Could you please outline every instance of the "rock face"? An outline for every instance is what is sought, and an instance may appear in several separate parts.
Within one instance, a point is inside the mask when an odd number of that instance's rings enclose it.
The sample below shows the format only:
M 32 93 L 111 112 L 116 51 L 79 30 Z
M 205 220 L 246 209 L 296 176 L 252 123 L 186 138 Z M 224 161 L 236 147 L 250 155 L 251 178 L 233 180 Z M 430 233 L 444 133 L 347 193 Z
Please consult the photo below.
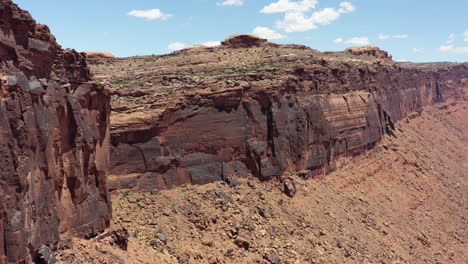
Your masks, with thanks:
M 114 110 L 111 133 L 112 137 L 110 188 L 115 189 L 150 190 L 156 188 L 168 188 L 187 183 L 200 184 L 226 179 L 233 175 L 246 177 L 251 176 L 266 180 L 301 171 L 308 177 L 333 170 L 338 157 L 363 153 L 374 146 L 385 133 L 393 135 L 394 123 L 413 112 L 419 112 L 424 107 L 443 100 L 439 76 L 436 72 L 401 68 L 391 60 L 387 53 L 377 48 L 360 48 L 332 54 L 280 45 L 267 46 L 234 49 L 216 48 L 204 53 L 191 56 L 178 54 L 155 58 L 143 57 L 140 62 L 132 57 L 131 64 L 147 63 L 146 69 L 138 68 L 138 83 L 127 83 L 115 89 Z M 96 72 L 96 76 L 110 76 L 109 72 Z M 123 75 L 120 79 L 128 82 L 132 77 Z M 123 68 L 129 65 L 130 61 L 122 61 Z M 381 63 L 384 58 L 390 63 Z M 120 68 L 119 63 L 112 68 Z
M 80 246 L 80 254 L 67 249 L 60 256 L 74 255 L 77 263 L 95 263 L 98 258 L 103 263 L 150 263 L 156 258 L 160 263 L 171 264 L 180 262 L 193 263 L 341 263 L 351 264 L 372 263 L 391 263 L 398 259 L 400 263 L 466 263 L 466 245 L 459 239 L 465 235 L 466 217 L 466 168 L 468 124 L 468 102 L 459 101 L 455 104 L 447 102 L 424 108 L 422 115 L 412 114 L 396 125 L 395 136 L 385 136 L 373 150 L 365 155 L 340 159 L 336 170 L 320 180 L 303 180 L 297 177 L 284 181 L 284 185 L 277 181 L 262 183 L 256 180 L 238 179 L 238 185 L 234 187 L 219 183 L 212 183 L 205 186 L 185 186 L 162 192 L 142 193 L 129 192 L 127 197 L 120 192 L 113 193 L 114 214 L 113 225 L 129 230 L 145 230 L 137 235 L 128 237 L 129 251 L 124 252 L 115 247 L 108 247 L 112 240 L 73 241 Z M 166 250 L 171 253 L 163 255 L 159 253 Z M 244 250 L 249 245 L 255 249 Z M 143 209 L 138 203 L 147 204 Z M 451 254 L 439 254 L 449 250 Z M 162 232 L 164 242 L 159 239 Z M 291 199 L 285 195 L 295 195 Z
M 293 80 L 278 84 L 274 87 L 238 87 L 204 95 L 177 108 L 166 110 L 154 125 L 137 131 L 128 126 L 126 131 L 115 131 L 113 138 L 111 173 L 119 175 L 119 188 L 130 188 L 145 189 L 170 187 L 186 183 L 201 184 L 223 179 L 231 174 L 242 176 L 252 175 L 264 180 L 277 177 L 288 171 L 308 170 L 313 174 L 331 170 L 337 156 L 359 154 L 373 146 L 386 133 L 392 133 L 394 123 L 414 111 L 420 111 L 423 107 L 441 100 L 436 75 L 410 71 L 402 72 L 383 67 L 374 72 L 370 69 L 355 70 L 346 68 L 341 76 L 333 76 L 331 69 L 325 69 L 321 76 L 322 80 L 315 79 L 312 70 L 303 69 L 305 73 Z M 326 94 L 330 89 L 338 89 L 340 93 Z
M 110 93 L 100 85 L 89 81 L 90 75 L 84 55 L 71 50 L 62 50 L 46 26 L 37 24 L 28 12 L 21 10 L 9 0 L 0 0 L 0 75 L 1 79 L 0 100 L 0 263 L 27 263 L 34 262 L 45 255 L 38 250 L 46 248 L 54 249 L 61 235 L 68 234 L 83 236 L 91 236 L 108 226 L 111 212 L 106 183 L 106 171 L 108 166 Z
M 440 89 L 443 98 L 448 98 L 456 100 L 466 100 L 466 92 L 468 89 L 468 63 L 440 62 L 419 63 L 405 62 L 399 62 L 398 64 L 405 68 L 416 69 L 420 69 L 427 72 L 436 72 L 439 77 Z
M 436 70 L 440 77 L 441 87 L 444 97 L 452 97 L 456 99 L 462 99 L 466 100 L 467 98 L 466 92 L 468 89 L 468 64 L 464 63 L 466 64 L 462 64 L 449 67 L 443 67 Z
M 224 41 L 221 44 L 226 47 L 233 48 L 244 48 L 255 47 L 266 46 L 268 43 L 266 39 L 263 39 L 257 36 L 249 34 L 236 34 L 229 37 Z

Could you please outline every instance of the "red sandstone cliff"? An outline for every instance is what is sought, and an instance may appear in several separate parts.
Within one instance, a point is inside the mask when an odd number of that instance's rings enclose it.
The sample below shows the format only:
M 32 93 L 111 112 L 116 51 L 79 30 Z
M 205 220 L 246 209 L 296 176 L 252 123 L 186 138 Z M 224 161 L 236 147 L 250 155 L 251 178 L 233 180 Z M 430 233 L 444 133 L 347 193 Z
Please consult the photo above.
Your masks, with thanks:
M 84 55 L 71 50 L 62 50 L 46 26 L 37 24 L 27 11 L 21 10 L 9 0 L 0 0 L 0 74 L 1 78 L 0 101 L 0 263 L 28 263 L 37 260 L 41 254 L 47 254 L 48 247 L 53 249 L 62 234 L 74 234 L 82 236 L 89 236 L 95 234 L 108 226 L 111 212 L 106 183 L 106 171 L 108 166 L 110 95 L 100 84 L 89 82 L 90 76 Z
M 443 98 L 451 98 L 457 100 L 466 100 L 466 92 L 468 89 L 468 63 L 439 62 L 427 63 L 421 63 L 401 62 L 398 64 L 405 68 L 419 69 L 428 72 L 436 72 L 438 76 L 440 85 L 440 89 Z
M 114 82 L 112 129 L 111 167 L 110 184 L 112 189 L 150 190 L 156 188 L 168 188 L 186 183 L 201 184 L 228 178 L 232 175 L 243 176 L 251 175 L 265 180 L 300 171 L 309 176 L 333 170 L 335 161 L 339 156 L 359 154 L 372 147 L 386 133 L 392 134 L 395 122 L 414 112 L 443 99 L 439 77 L 436 72 L 402 68 L 392 61 L 390 56 L 376 47 L 367 47 L 335 53 L 322 53 L 299 46 L 259 44 L 249 36 L 237 35 L 228 39 L 221 47 L 182 51 L 167 56 L 132 58 L 115 60 L 111 67 L 95 68 L 96 77 Z M 121 76 L 111 69 L 127 68 Z M 111 80 L 104 77 L 115 75 Z M 139 65 L 133 70 L 130 65 Z

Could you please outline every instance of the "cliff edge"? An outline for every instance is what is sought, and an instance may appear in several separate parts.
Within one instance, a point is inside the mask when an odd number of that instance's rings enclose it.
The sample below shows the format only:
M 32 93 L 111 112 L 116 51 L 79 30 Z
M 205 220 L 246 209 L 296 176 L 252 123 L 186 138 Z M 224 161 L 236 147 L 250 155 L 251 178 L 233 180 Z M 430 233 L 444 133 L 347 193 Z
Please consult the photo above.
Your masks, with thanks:
M 420 112 L 424 107 L 442 101 L 449 87 L 441 84 L 440 73 L 400 67 L 388 53 L 375 46 L 351 48 L 341 52 L 320 52 L 300 45 L 277 45 L 251 35 L 232 35 L 221 46 L 194 50 L 186 50 L 162 56 L 134 57 L 114 60 L 106 64 L 92 65 L 92 70 L 99 81 L 112 83 L 113 89 L 111 128 L 111 166 L 109 180 L 111 189 L 127 189 L 143 191 L 168 188 L 188 183 L 203 184 L 219 180 L 229 180 L 233 176 L 256 177 L 262 180 L 277 179 L 298 172 L 304 173 L 310 177 L 335 170 L 335 162 L 339 157 L 361 154 L 372 148 L 385 134 L 393 134 L 394 124 L 412 112 Z M 467 70 L 461 68 L 457 79 L 466 78 Z
M 0 0 L 0 157 L 0 263 L 31 263 L 52 255 L 48 254 L 55 248 L 61 236 L 69 234 L 87 237 L 98 233 L 110 224 L 111 208 L 106 183 L 106 172 L 108 167 L 110 94 L 102 85 L 90 81 L 90 73 L 87 67 L 85 56 L 73 50 L 62 50 L 46 25 L 37 24 L 28 12 L 21 9 L 10 0 Z

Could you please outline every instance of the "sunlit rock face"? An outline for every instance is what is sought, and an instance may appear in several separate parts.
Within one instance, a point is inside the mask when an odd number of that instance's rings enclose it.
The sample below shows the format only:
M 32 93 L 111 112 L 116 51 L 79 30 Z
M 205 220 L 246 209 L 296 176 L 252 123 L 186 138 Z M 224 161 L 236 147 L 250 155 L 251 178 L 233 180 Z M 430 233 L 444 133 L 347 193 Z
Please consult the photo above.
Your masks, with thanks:
M 300 46 L 271 44 L 251 35 L 234 35 L 223 42 L 222 46 L 208 49 L 195 53 L 181 52 L 157 58 L 152 66 L 149 58 L 141 57 L 148 66 L 137 69 L 149 78 L 144 86 L 125 85 L 115 90 L 115 109 L 111 132 L 111 165 L 109 183 L 111 189 L 148 190 L 173 187 L 184 184 L 202 184 L 227 178 L 231 176 L 253 176 L 265 180 L 274 179 L 288 173 L 303 172 L 311 176 L 333 170 L 337 157 L 362 153 L 373 147 L 386 133 L 392 134 L 394 124 L 412 112 L 419 112 L 426 106 L 444 100 L 438 72 L 399 67 L 386 52 L 374 46 L 348 49 L 342 52 L 320 52 Z M 181 94 L 163 94 L 167 90 L 182 90 Z
M 1 79 L 0 100 L 0 263 L 28 263 L 37 261 L 39 248 L 47 248 L 54 249 L 61 235 L 91 236 L 106 228 L 110 221 L 111 211 L 106 182 L 106 171 L 108 170 L 110 94 L 103 86 L 89 81 L 90 76 L 84 55 L 71 50 L 62 50 L 50 33 L 47 26 L 37 24 L 27 11 L 22 10 L 9 0 L 0 0 L 0 75 Z

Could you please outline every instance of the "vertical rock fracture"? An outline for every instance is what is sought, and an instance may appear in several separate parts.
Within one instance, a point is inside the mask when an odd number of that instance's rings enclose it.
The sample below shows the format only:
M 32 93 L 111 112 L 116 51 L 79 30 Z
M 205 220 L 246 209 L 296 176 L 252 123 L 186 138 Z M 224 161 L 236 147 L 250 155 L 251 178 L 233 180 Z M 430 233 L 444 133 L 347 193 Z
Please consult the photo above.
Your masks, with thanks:
M 90 81 L 90 74 L 86 64 L 85 56 L 73 50 L 62 50 L 46 25 L 37 24 L 28 12 L 20 9 L 11 0 L 0 0 L 0 75 L 1 79 L 0 98 L 0 263 L 23 262 L 38 261 L 40 248 L 48 247 L 53 249 L 63 234 L 91 236 L 106 228 L 110 223 L 111 210 L 106 183 L 106 171 L 108 166 L 110 94 L 103 86 Z

